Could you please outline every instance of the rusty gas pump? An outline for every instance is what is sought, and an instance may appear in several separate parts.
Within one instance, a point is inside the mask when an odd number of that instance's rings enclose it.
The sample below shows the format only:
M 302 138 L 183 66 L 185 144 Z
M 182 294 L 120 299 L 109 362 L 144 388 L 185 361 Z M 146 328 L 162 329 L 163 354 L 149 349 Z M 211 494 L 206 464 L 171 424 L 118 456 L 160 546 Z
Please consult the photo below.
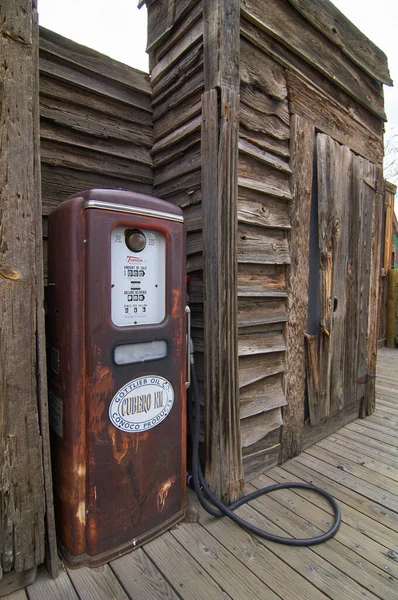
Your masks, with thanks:
M 161 200 L 127 191 L 94 189 L 82 192 L 61 203 L 49 216 L 49 283 L 48 314 L 50 369 L 49 386 L 50 421 L 52 430 L 53 464 L 57 532 L 64 557 L 70 565 L 98 565 L 144 543 L 182 519 L 184 506 L 186 462 L 185 403 L 187 374 L 185 240 L 183 217 L 180 208 Z

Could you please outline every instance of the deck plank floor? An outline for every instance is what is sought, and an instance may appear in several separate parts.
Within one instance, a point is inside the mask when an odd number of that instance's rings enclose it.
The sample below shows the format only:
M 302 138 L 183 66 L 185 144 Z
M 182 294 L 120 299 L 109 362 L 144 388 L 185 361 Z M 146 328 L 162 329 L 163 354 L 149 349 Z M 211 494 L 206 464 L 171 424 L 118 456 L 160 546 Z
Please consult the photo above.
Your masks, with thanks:
M 199 509 L 200 518 L 197 523 L 183 523 L 143 547 L 108 564 L 94 569 L 63 570 L 58 580 L 51 580 L 44 570 L 28 589 L 8 596 L 8 600 L 165 600 L 246 600 L 250 599 L 275 600 L 372 600 L 398 600 L 398 350 L 380 349 L 376 385 L 376 410 L 373 416 L 351 423 L 303 452 L 297 457 L 259 477 L 246 486 L 248 492 L 277 482 L 294 481 L 311 482 L 330 492 L 339 502 L 342 512 L 342 525 L 336 537 L 323 544 L 309 548 L 286 547 L 254 537 L 226 519 L 214 519 L 200 508 L 192 493 L 189 500 Z M 282 490 L 258 499 L 238 509 L 238 515 L 278 535 L 301 537 L 316 535 L 330 527 L 331 509 L 323 499 L 305 490 Z

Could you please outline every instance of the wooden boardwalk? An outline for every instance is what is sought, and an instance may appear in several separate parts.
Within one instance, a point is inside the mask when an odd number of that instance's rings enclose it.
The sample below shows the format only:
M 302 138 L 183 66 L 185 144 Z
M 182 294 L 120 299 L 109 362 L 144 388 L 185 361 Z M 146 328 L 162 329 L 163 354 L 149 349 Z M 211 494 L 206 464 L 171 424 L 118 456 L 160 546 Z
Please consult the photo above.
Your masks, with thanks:
M 201 511 L 199 523 L 183 523 L 145 546 L 102 567 L 93 569 L 63 570 L 58 580 L 52 580 L 43 572 L 35 583 L 25 590 L 8 596 L 9 600 L 98 600 L 125 599 L 142 600 L 173 599 L 196 600 L 245 600 L 254 599 L 319 600 L 326 598 L 335 600 L 398 599 L 398 350 L 383 349 L 379 352 L 376 413 L 371 417 L 351 423 L 280 467 L 274 468 L 247 486 L 247 491 L 277 482 L 290 480 L 312 482 L 334 494 L 342 509 L 343 523 L 336 537 L 321 545 L 310 548 L 292 548 L 257 539 L 224 518 L 216 520 Z M 283 490 L 239 509 L 239 514 L 268 530 L 282 535 L 311 536 L 329 527 L 330 511 L 323 500 L 307 492 Z

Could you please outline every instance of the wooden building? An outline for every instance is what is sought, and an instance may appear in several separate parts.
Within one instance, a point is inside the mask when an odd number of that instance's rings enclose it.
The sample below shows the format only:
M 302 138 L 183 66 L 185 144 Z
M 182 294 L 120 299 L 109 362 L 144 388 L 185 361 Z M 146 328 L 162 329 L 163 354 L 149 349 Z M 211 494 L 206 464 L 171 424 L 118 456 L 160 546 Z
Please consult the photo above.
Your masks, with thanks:
M 203 405 L 202 437 L 207 478 L 212 488 L 227 501 L 242 494 L 244 481 L 292 456 L 358 416 L 372 413 L 374 406 L 374 377 L 378 332 L 378 311 L 385 231 L 391 193 L 382 176 L 384 107 L 383 84 L 391 84 L 385 56 L 327 0 L 147 0 L 151 79 L 146 75 L 43 29 L 39 38 L 35 0 L 5 0 L 0 4 L 2 97 L 0 119 L 3 134 L 0 176 L 0 300 L 2 307 L 0 373 L 0 442 L 2 450 L 0 565 L 4 576 L 0 594 L 31 581 L 46 552 L 52 576 L 58 569 L 54 526 L 48 430 L 43 291 L 46 272 L 46 218 L 51 209 L 70 194 L 87 187 L 127 188 L 156 195 L 182 206 L 186 222 L 190 303 L 192 310 L 196 362 Z
M 204 411 L 202 434 L 205 444 L 206 475 L 213 489 L 226 500 L 241 495 L 245 479 L 290 457 L 352 419 L 374 411 L 374 377 L 378 333 L 377 314 L 381 260 L 381 237 L 384 214 L 384 188 L 382 171 L 384 110 L 383 84 L 391 85 L 386 57 L 327 0 L 148 0 L 148 49 L 150 57 L 154 132 L 153 158 L 155 194 L 183 207 L 188 226 L 188 264 L 197 368 L 202 386 Z

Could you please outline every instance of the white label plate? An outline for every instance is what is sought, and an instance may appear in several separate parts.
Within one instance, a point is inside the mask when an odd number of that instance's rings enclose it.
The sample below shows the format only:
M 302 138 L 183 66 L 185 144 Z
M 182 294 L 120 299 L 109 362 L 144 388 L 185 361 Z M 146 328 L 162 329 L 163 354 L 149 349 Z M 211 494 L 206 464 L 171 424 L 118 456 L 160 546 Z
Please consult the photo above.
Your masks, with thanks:
M 158 232 L 142 229 L 146 239 L 146 247 L 140 252 L 133 253 L 125 244 L 125 227 L 118 227 L 111 232 L 111 318 L 113 323 L 118 326 L 130 326 L 138 324 L 151 324 L 160 323 L 165 317 L 165 305 L 166 301 L 165 290 L 165 237 Z
M 155 375 L 147 375 L 136 379 L 125 384 L 115 395 L 110 403 L 109 412 L 109 417 L 113 425 L 121 431 L 136 433 L 149 430 L 158 425 L 167 417 L 173 407 L 174 399 L 174 391 L 172 386 L 169 381 L 162 377 Z

